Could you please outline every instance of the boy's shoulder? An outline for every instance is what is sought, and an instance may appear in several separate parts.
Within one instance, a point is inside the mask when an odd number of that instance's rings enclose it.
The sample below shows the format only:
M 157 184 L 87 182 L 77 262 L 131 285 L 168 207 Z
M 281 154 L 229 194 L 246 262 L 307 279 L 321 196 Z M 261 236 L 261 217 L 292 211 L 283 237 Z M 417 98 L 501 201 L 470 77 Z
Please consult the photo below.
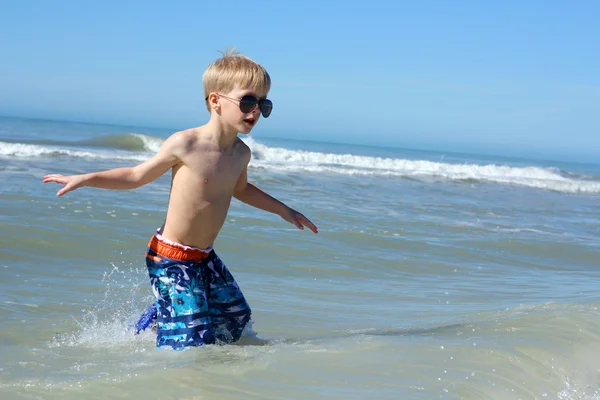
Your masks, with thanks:
M 250 147 L 244 142 L 241 138 L 237 137 L 235 143 L 235 145 L 238 151 L 245 153 L 250 153 L 251 151 Z
M 165 142 L 169 142 L 173 144 L 176 143 L 180 143 L 189 142 L 190 140 L 194 140 L 197 138 L 197 134 L 195 134 L 194 129 L 196 128 L 190 128 L 192 129 L 187 129 L 172 133 L 169 137 L 167 137 Z
M 172 134 L 166 139 L 167 142 L 171 142 L 171 145 L 180 150 L 185 150 L 185 152 L 189 152 L 193 148 L 197 147 L 197 146 L 202 144 L 203 140 L 203 134 L 200 126 L 197 128 L 191 128 L 179 131 Z
M 194 128 L 190 128 L 179 131 L 173 133 L 169 138 L 176 138 L 182 140 L 198 140 L 201 135 L 201 129 L 200 127 L 196 127 Z
M 234 145 L 235 152 L 247 163 L 250 161 L 251 155 L 251 150 L 249 146 L 241 139 L 238 136 Z

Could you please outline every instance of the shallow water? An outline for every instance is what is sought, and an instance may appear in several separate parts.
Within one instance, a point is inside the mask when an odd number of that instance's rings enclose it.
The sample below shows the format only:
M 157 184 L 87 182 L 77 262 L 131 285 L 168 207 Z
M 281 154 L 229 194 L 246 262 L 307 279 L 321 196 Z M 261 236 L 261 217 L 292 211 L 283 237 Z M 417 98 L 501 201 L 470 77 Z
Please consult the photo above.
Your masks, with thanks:
M 0 275 L 2 327 L 0 331 L 0 397 L 5 398 L 150 398 L 379 399 L 600 399 L 600 362 L 596 356 L 600 342 L 598 281 L 600 274 L 600 166 L 542 161 L 262 139 L 248 139 L 254 155 L 248 176 L 252 182 L 309 216 L 319 227 L 319 235 L 300 231 L 276 217 L 234 201 L 226 225 L 215 247 L 236 278 L 253 309 L 253 329 L 241 344 L 190 349 L 185 351 L 155 350 L 152 331 L 133 336 L 131 325 L 152 298 L 143 258 L 147 241 L 164 217 L 169 185 L 167 177 L 131 192 L 82 189 L 63 198 L 53 196 L 59 187 L 40 184 L 45 172 L 76 173 L 127 165 L 145 159 L 157 149 L 167 132 L 133 131 L 129 128 L 0 118 Z

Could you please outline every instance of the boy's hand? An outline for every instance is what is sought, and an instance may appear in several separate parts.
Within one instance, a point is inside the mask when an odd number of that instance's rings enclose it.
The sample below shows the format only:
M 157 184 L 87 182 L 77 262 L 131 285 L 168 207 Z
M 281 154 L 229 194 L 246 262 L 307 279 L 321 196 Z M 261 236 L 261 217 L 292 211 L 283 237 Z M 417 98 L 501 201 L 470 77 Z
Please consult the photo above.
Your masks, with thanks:
M 307 218 L 302 214 L 293 209 L 286 207 L 286 209 L 281 216 L 284 220 L 293 224 L 301 230 L 304 230 L 305 226 L 309 228 L 314 234 L 318 233 L 317 227 Z
M 66 176 L 58 174 L 50 174 L 44 176 L 43 183 L 47 183 L 52 182 L 66 185 L 57 192 L 57 196 L 61 196 L 68 192 L 76 189 L 82 186 L 85 180 L 85 175 L 80 175 Z

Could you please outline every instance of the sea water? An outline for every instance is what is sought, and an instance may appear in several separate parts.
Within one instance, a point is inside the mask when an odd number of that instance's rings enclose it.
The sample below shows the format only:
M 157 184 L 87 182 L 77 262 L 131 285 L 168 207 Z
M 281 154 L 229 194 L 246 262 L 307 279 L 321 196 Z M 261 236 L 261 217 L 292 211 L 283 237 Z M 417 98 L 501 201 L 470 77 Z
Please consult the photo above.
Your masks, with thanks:
M 600 294 L 600 165 L 505 157 L 244 137 L 253 152 L 248 180 L 310 218 L 319 228 L 319 235 L 297 229 L 280 218 L 233 200 L 229 215 L 215 248 L 236 278 L 253 310 L 253 324 L 240 344 L 207 346 L 183 351 L 155 350 L 155 333 L 148 331 L 136 336 L 131 327 L 152 298 L 143 255 L 152 232 L 163 223 L 169 192 L 169 174 L 135 191 L 114 191 L 84 188 L 56 198 L 59 185 L 40 183 L 46 173 L 75 174 L 132 165 L 151 157 L 171 131 L 9 118 L 0 118 L 0 316 L 0 398 L 62 399 L 99 398 L 227 399 L 600 399 Z

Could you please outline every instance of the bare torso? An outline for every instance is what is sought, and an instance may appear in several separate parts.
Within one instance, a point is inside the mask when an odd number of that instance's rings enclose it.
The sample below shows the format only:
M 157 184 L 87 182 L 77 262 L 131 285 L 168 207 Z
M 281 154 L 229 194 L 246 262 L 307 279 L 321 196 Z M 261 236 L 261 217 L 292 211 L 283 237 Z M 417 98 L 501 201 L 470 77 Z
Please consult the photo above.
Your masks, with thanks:
M 179 155 L 181 162 L 172 168 L 172 183 L 169 204 L 165 221 L 162 230 L 162 235 L 166 238 L 184 245 L 202 248 L 206 248 L 212 245 L 216 239 L 225 221 L 235 187 L 250 158 L 250 149 L 237 137 L 232 147 L 224 150 L 203 136 L 200 130 L 185 131 L 185 147 Z

